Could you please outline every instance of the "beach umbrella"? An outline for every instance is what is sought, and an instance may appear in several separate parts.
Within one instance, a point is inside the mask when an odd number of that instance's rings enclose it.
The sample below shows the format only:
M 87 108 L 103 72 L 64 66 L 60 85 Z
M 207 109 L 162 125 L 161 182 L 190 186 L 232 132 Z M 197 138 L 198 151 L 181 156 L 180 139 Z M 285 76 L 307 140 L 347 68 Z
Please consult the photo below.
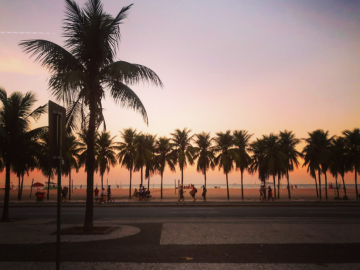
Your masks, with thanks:
M 45 185 L 39 182 L 37 182 L 33 184 L 32 187 L 42 187 Z

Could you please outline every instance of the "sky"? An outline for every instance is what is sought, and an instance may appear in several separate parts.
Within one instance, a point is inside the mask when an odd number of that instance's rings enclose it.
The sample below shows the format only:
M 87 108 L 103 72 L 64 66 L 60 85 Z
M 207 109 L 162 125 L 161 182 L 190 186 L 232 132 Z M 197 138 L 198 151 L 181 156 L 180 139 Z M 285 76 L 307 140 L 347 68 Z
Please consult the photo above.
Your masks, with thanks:
M 213 0 L 151 0 L 103 0 L 104 10 L 115 16 L 123 6 L 135 3 L 121 27 L 121 42 L 117 54 L 117 59 L 144 65 L 155 71 L 164 83 L 163 89 L 143 84 L 132 86 L 144 104 L 149 117 L 149 126 L 145 124 L 139 114 L 119 107 L 109 98 L 103 101 L 104 114 L 108 131 L 120 141 L 120 130 L 131 127 L 146 133 L 167 136 L 176 129 L 190 128 L 193 134 L 204 131 L 212 134 L 229 130 L 248 130 L 255 138 L 285 130 L 292 130 L 298 138 L 306 138 L 309 132 L 319 129 L 329 130 L 330 135 L 341 135 L 342 130 L 359 128 L 360 105 L 360 1 L 350 0 L 304 0 L 300 1 L 286 0 Z M 47 81 L 49 73 L 21 50 L 18 45 L 22 39 L 45 39 L 63 45 L 62 26 L 65 5 L 63 0 L 11 0 L 0 0 L 0 84 L 8 93 L 33 91 L 37 94 L 39 106 L 51 100 L 55 101 L 48 90 Z M 129 182 L 129 172 L 117 165 L 104 177 L 111 184 Z M 203 175 L 190 165 L 184 172 L 184 183 L 203 184 Z M 301 164 L 299 168 L 290 174 L 290 182 L 295 183 L 314 183 Z M 216 169 L 207 174 L 208 184 L 225 184 L 225 175 Z M 178 168 L 175 173 L 165 170 L 164 183 L 171 184 L 181 176 Z M 47 179 L 35 170 L 25 177 L 25 184 L 29 184 L 32 178 L 43 183 Z M 73 174 L 74 184 L 86 184 L 86 176 L 82 168 L 78 174 Z M 244 184 L 259 183 L 257 175 L 244 175 Z M 229 175 L 229 183 L 240 183 L 240 172 L 234 171 Z M 32 126 L 47 126 L 47 115 Z M 134 173 L 133 183 L 140 183 L 140 173 Z M 151 183 L 160 184 L 160 176 L 153 176 Z M 346 183 L 355 183 L 350 173 L 346 178 Z M 5 175 L 4 171 L 0 176 L 0 183 L 4 183 Z M 95 184 L 100 182 L 100 175 L 95 175 Z M 297 150 L 303 150 L 303 142 Z M 86 1 L 78 0 L 80 6 Z

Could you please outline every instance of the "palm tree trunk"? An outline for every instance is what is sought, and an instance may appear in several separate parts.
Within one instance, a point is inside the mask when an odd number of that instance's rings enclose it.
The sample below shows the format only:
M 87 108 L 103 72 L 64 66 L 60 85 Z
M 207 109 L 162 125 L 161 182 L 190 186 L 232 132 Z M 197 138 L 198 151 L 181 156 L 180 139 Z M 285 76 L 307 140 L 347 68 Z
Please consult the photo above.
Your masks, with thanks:
M 47 200 L 49 200 L 49 196 L 50 182 L 50 174 L 48 177 L 48 185 L 47 196 Z M 59 188 L 59 187 L 58 186 L 58 188 Z
M 96 115 L 97 107 L 95 98 L 92 96 L 90 96 L 89 108 L 90 114 L 87 138 L 87 161 L 86 159 L 87 167 L 87 189 L 85 218 L 84 223 L 83 229 L 86 233 L 93 230 L 93 193 L 94 171 L 95 163 L 94 148 L 95 128 Z
M 338 179 L 337 174 L 336 172 L 335 178 L 336 184 L 337 196 L 339 199 L 339 194 L 338 181 L 337 182 Z
M 342 175 L 343 186 L 344 192 L 344 196 L 348 196 L 346 194 L 346 188 L 344 179 L 344 175 Z
M 1 222 L 9 222 L 9 202 L 10 184 L 10 172 L 11 166 L 10 162 L 6 162 L 6 173 L 5 188 L 5 192 L 3 210 Z
M 130 169 L 130 175 L 129 190 L 129 199 L 131 199 L 131 189 L 132 175 L 132 169 Z
M 316 178 L 316 174 L 315 172 L 314 176 L 316 188 L 316 193 L 318 198 L 319 196 L 318 191 L 318 187 Z
M 69 171 L 69 190 L 68 188 L 69 192 L 69 196 L 68 199 L 71 200 L 71 168 Z
M 207 191 L 206 186 L 206 170 L 204 170 L 204 175 L 205 187 L 205 191 Z M 206 200 L 206 193 L 208 192 L 204 192 L 204 200 Z
M 322 197 L 321 194 L 322 196 L 321 191 L 321 172 L 319 168 L 318 170 L 319 184 L 319 198 L 322 199 Z
M 18 192 L 17 199 L 20 200 L 20 196 L 21 184 L 21 178 L 19 173 L 18 178 Z
M 150 183 L 150 173 L 149 171 L 148 184 L 148 189 L 149 191 Z
M 229 193 L 228 180 L 228 173 L 226 173 L 226 177 L 227 191 L 227 198 L 229 201 Z
M 276 184 L 275 179 L 275 175 L 274 173 L 273 178 L 274 191 L 274 195 L 275 199 L 277 198 L 276 193 Z
M 356 165 L 355 166 L 355 186 L 356 196 L 356 200 L 360 199 L 359 198 L 358 191 L 357 183 L 357 179 L 358 169 Z
M 22 174 L 22 179 L 21 184 L 20 195 L 19 200 L 23 199 L 22 198 L 23 185 L 24 179 L 24 174 Z
M 183 186 L 183 167 L 181 170 L 181 186 Z
M 325 171 L 324 175 L 325 173 L 325 193 L 326 201 L 328 199 L 327 188 L 328 190 L 327 179 L 327 175 Z
M 243 172 L 241 169 L 241 187 L 242 199 L 244 199 L 243 186 Z
M 278 174 L 278 199 L 280 199 L 280 174 Z
M 143 166 L 141 166 L 141 185 L 143 185 Z
M 289 172 L 287 169 L 287 180 L 288 194 L 289 199 L 291 199 L 290 182 L 289 184 Z
M 161 170 L 161 199 L 163 199 L 163 173 Z
M 101 174 L 101 191 L 103 188 L 103 174 Z

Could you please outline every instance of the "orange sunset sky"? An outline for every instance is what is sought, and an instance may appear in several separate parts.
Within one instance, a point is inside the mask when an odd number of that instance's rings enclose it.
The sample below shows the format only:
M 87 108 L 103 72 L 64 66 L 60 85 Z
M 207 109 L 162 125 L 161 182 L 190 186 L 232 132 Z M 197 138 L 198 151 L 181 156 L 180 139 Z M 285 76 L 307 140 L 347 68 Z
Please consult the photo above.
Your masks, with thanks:
M 111 99 L 104 99 L 105 117 L 108 130 L 120 141 L 119 131 L 131 127 L 143 132 L 167 137 L 175 129 L 190 128 L 194 133 L 205 131 L 213 136 L 220 131 L 244 129 L 254 134 L 253 138 L 281 130 L 292 130 L 298 138 L 307 138 L 307 133 L 319 128 L 330 131 L 330 135 L 340 135 L 343 130 L 359 127 L 360 105 L 360 1 L 270 0 L 215 0 L 179 1 L 157 0 L 102 0 L 105 10 L 114 16 L 124 6 L 135 3 L 121 28 L 122 39 L 118 53 L 118 59 L 147 66 L 155 71 L 165 84 L 163 89 L 141 84 L 132 87 L 145 105 L 149 118 L 149 126 L 145 124 L 139 114 L 117 107 Z M 0 0 L 0 85 L 10 93 L 16 91 L 24 92 L 31 91 L 36 92 L 39 105 L 47 103 L 49 99 L 53 100 L 47 89 L 48 72 L 22 52 L 18 44 L 23 39 L 47 39 L 62 45 L 63 41 L 61 28 L 64 17 L 64 0 L 8 1 Z M 118 165 L 103 177 L 113 184 L 117 181 L 128 185 L 129 173 Z M 315 183 L 302 167 L 302 160 L 300 168 L 289 175 L 292 183 Z M 184 173 L 184 183 L 203 184 L 203 176 L 193 167 L 188 167 Z M 225 184 L 225 175 L 217 170 L 208 172 L 208 184 Z M 165 170 L 164 183 L 171 184 L 181 176 L 178 168 L 175 174 Z M 47 179 L 39 172 L 35 171 L 25 178 L 25 184 L 29 184 L 32 178 L 43 183 Z M 73 173 L 74 184 L 86 184 L 86 176 L 82 168 L 78 174 Z M 240 171 L 229 174 L 229 183 L 240 183 Z M 244 184 L 260 183 L 256 176 L 245 174 Z M 33 127 L 47 125 L 47 115 L 33 125 Z M 140 183 L 140 174 L 135 172 L 133 184 Z M 345 178 L 347 183 L 354 183 L 353 175 L 349 174 Z M 152 183 L 160 184 L 160 176 L 153 176 Z M 0 176 L 0 183 L 4 183 L 5 171 Z M 94 183 L 100 183 L 100 177 L 96 174 Z M 15 184 L 17 180 L 13 176 L 11 181 Z M 329 181 L 335 182 L 330 175 Z M 299 150 L 305 145 L 301 144 Z

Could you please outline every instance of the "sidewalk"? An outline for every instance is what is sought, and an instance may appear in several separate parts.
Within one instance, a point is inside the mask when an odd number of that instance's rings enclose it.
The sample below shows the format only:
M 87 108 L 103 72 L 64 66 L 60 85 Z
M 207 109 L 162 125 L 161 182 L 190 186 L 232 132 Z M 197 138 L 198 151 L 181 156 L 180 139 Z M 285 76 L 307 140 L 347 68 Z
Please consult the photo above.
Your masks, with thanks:
M 360 201 L 350 200 L 346 201 L 324 200 L 311 200 L 273 201 L 245 200 L 244 201 L 226 200 L 197 201 L 195 202 L 189 201 L 183 204 L 176 205 L 176 201 L 172 200 L 161 200 L 156 200 L 145 201 L 123 200 L 118 200 L 111 204 L 100 204 L 94 203 L 94 207 L 175 207 L 173 206 L 182 207 L 237 207 L 241 206 L 248 207 L 270 207 L 279 206 L 283 207 L 288 206 L 294 207 L 295 206 L 326 206 L 339 207 L 343 206 L 358 207 L 360 206 Z M 54 200 L 45 201 L 40 202 L 34 201 L 33 202 L 25 201 L 10 201 L 10 207 L 55 207 L 58 203 Z M 85 207 L 86 203 L 83 199 L 74 201 L 63 202 L 61 207 Z M 3 207 L 3 202 L 1 202 L 0 207 Z

